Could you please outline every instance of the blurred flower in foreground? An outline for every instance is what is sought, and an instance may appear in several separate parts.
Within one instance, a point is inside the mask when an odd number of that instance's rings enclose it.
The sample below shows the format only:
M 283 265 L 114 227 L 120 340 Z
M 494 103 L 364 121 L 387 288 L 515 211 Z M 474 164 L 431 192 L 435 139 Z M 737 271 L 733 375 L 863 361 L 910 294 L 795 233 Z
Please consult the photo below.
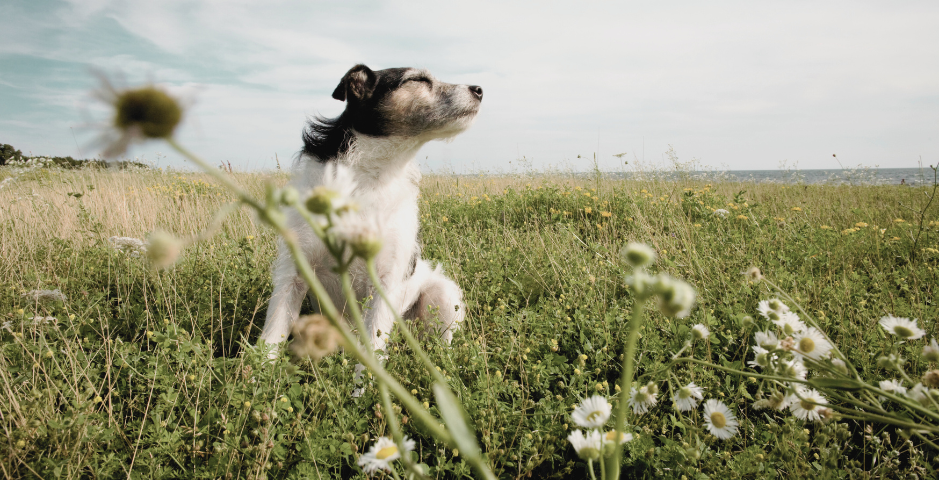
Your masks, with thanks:
M 737 430 L 738 422 L 733 414 L 723 402 L 715 399 L 709 399 L 704 405 L 705 424 L 711 434 L 720 439 L 728 439 L 734 436 Z
M 880 319 L 879 324 L 889 333 L 896 335 L 904 340 L 913 340 L 921 338 L 925 335 L 925 331 L 917 327 L 917 320 L 911 320 L 907 318 L 900 318 L 889 315 Z
M 939 343 L 933 338 L 930 343 L 923 348 L 922 354 L 923 358 L 929 361 L 939 361 Z
M 571 443 L 576 452 L 581 459 L 588 460 L 595 460 L 599 458 L 602 447 L 602 435 L 596 430 L 589 432 L 585 436 L 582 430 L 576 430 L 570 434 L 567 438 Z
M 294 339 L 291 344 L 291 349 L 298 357 L 310 357 L 316 362 L 336 350 L 338 346 L 342 344 L 342 338 L 339 333 L 329 322 L 325 316 L 319 314 L 300 316 L 293 328 Z
M 104 132 L 98 141 L 106 144 L 102 154 L 105 158 L 112 158 L 123 154 L 131 144 L 148 139 L 166 139 L 171 137 L 182 118 L 183 109 L 178 102 L 161 88 L 153 86 L 119 90 L 103 75 L 99 75 L 102 85 L 93 95 L 113 108 L 114 112 L 108 130 Z
M 180 256 L 183 246 L 183 242 L 170 233 L 160 230 L 158 230 L 151 233 L 147 243 L 148 247 L 146 251 L 147 257 L 156 269 L 163 269 L 175 263 Z
M 702 324 L 695 324 L 691 330 L 691 335 L 693 339 L 698 340 L 706 340 L 709 338 L 710 332 L 706 326 Z
M 358 465 L 361 466 L 366 473 L 373 473 L 379 470 L 391 471 L 390 463 L 401 457 L 401 451 L 391 438 L 385 437 L 380 437 L 367 453 L 363 454 L 358 460 Z M 412 451 L 415 447 L 415 442 L 404 435 L 402 445 L 405 452 Z
M 603 426 L 609 418 L 611 413 L 612 407 L 604 397 L 596 395 L 583 401 L 571 414 L 572 420 L 579 426 L 586 428 L 598 428 Z

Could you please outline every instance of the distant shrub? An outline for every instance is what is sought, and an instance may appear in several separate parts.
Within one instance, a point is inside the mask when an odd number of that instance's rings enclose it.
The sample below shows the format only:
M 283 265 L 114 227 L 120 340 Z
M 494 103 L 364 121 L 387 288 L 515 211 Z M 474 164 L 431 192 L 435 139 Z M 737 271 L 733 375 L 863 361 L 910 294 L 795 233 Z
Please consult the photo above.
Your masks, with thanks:
M 5 165 L 9 162 L 22 160 L 22 152 L 16 149 L 12 146 L 8 144 L 2 144 L 0 147 L 0 165 Z
M 122 169 L 130 167 L 145 168 L 149 168 L 149 165 L 140 162 L 127 160 L 114 162 L 109 162 L 98 159 L 75 159 L 71 156 L 61 157 L 48 157 L 24 156 L 21 151 L 8 144 L 2 144 L 0 147 L 0 166 L 4 166 L 28 162 L 34 159 L 41 159 L 46 166 L 53 166 L 68 169 L 95 168 L 102 168 L 115 167 Z

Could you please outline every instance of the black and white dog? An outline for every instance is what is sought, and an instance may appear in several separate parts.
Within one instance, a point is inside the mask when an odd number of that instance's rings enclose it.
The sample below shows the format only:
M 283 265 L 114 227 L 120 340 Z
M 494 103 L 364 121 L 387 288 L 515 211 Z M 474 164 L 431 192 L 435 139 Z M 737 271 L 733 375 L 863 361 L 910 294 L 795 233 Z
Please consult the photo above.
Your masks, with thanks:
M 473 122 L 484 94 L 480 86 L 448 84 L 437 80 L 424 69 L 397 68 L 374 71 L 363 65 L 357 65 L 346 73 L 331 96 L 347 104 L 340 117 L 332 119 L 318 117 L 310 122 L 303 136 L 304 146 L 296 166 L 292 185 L 303 195 L 318 186 L 344 182 L 339 177 L 350 177 L 348 194 L 358 207 L 357 211 L 346 215 L 358 215 L 377 228 L 383 246 L 376 258 L 377 273 L 398 314 L 407 319 L 421 319 L 428 330 L 436 330 L 448 343 L 465 314 L 461 289 L 437 267 L 420 258 L 418 201 L 420 172 L 414 159 L 419 149 L 428 141 L 451 138 L 467 129 Z M 270 345 L 284 341 L 298 317 L 302 302 L 309 290 L 298 274 L 286 246 L 280 241 L 278 255 L 272 268 L 274 288 L 261 338 Z M 294 210 L 288 213 L 290 225 L 297 235 L 308 259 L 336 306 L 343 311 L 345 302 L 339 277 L 332 270 L 334 262 L 321 242 Z M 395 314 L 374 291 L 363 263 L 352 265 L 353 287 L 359 299 L 373 297 L 365 314 L 367 333 L 375 349 L 383 349 L 394 322 Z

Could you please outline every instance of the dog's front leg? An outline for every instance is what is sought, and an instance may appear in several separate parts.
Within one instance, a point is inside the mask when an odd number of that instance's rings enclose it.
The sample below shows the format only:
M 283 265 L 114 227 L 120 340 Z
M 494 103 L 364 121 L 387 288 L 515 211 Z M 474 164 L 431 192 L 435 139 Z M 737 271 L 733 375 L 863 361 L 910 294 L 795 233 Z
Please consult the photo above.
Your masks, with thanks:
M 295 266 L 292 262 L 292 258 L 285 248 L 281 248 L 273 270 L 273 276 L 274 290 L 268 308 L 265 323 L 260 337 L 271 349 L 270 357 L 276 357 L 276 349 L 274 345 L 286 340 L 294 323 L 298 318 L 303 300 L 310 289 L 298 274 Z

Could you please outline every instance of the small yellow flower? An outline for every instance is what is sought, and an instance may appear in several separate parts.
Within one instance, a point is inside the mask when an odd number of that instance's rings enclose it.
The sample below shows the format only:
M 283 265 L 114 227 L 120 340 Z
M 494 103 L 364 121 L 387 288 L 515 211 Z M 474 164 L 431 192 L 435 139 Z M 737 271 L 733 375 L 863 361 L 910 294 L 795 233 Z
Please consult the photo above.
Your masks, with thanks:
M 251 402 L 249 401 L 245 401 L 244 403 L 244 407 L 246 408 L 250 408 L 251 406 Z
M 590 214 L 592 212 L 592 208 L 590 207 L 585 207 L 584 210 L 585 214 Z
M 702 226 L 701 224 L 695 223 L 693 226 L 696 228 L 701 228 Z
M 857 222 L 854 226 L 858 228 L 864 228 L 869 226 L 867 223 L 863 222 Z
M 793 211 L 800 212 L 803 210 L 799 207 L 792 207 L 791 210 Z
M 847 228 L 849 229 L 842 230 L 841 234 L 844 235 L 848 235 L 858 231 L 858 228 Z
M 827 225 L 822 225 L 821 224 L 820 229 L 826 230 L 830 230 L 833 229 L 833 228 Z
M 607 211 L 602 211 L 600 212 L 601 216 L 606 217 L 611 217 L 612 215 L 612 213 Z
M 245 238 L 248 240 L 249 240 L 249 241 L 254 239 L 254 236 L 253 235 L 249 235 Z
M 742 215 L 737 215 L 737 217 L 736 218 L 740 220 L 747 220 L 748 218 L 747 216 L 740 214 Z
M 905 221 L 905 220 L 901 218 L 898 218 L 893 221 L 896 223 L 904 223 Z
M 448 217 L 444 216 L 442 218 L 443 223 L 444 222 L 448 222 Z
M 576 375 L 580 375 L 582 373 L 580 369 L 576 369 L 575 367 L 574 374 Z
M 18 309 L 17 312 L 18 315 L 22 315 L 24 314 L 24 310 L 22 309 Z
M 103 401 L 102 397 L 98 396 L 97 396 L 93 399 L 94 403 L 101 403 Z

